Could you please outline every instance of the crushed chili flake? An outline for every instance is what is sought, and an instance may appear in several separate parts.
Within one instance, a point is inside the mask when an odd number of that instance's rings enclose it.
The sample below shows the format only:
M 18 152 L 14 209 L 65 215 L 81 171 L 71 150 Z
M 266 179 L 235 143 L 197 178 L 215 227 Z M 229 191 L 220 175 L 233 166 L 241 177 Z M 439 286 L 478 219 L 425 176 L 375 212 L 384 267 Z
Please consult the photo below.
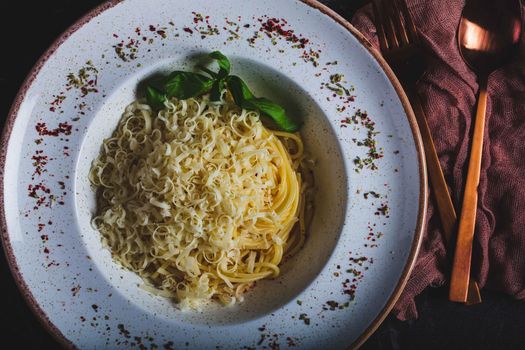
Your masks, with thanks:
M 366 111 L 362 111 L 358 108 L 354 114 L 341 120 L 341 125 L 348 125 L 361 126 L 365 128 L 367 133 L 365 139 L 361 140 L 355 138 L 351 140 L 358 146 L 366 147 L 367 149 L 366 157 L 362 158 L 360 156 L 356 156 L 353 161 L 356 167 L 353 169 L 358 173 L 364 169 L 377 170 L 378 168 L 376 161 L 384 156 L 384 152 L 383 148 L 378 148 L 376 137 L 380 132 L 375 131 L 375 123 L 371 120 Z
M 36 199 L 35 205 L 34 205 L 33 209 L 36 210 L 40 209 L 43 206 L 48 208 L 52 206 L 57 201 L 57 197 L 51 193 L 51 189 L 49 188 L 41 182 L 35 184 L 29 184 L 27 188 L 29 197 Z M 62 197 L 60 197 L 58 203 L 63 205 Z
M 287 21 L 283 18 L 279 18 L 264 16 L 257 19 L 260 25 L 247 40 L 250 46 L 254 47 L 256 41 L 262 38 L 267 38 L 271 41 L 272 45 L 277 45 L 279 41 L 283 41 L 289 43 L 291 48 L 302 50 L 300 57 L 304 60 L 303 61 L 312 63 L 315 67 L 319 66 L 319 61 L 321 50 L 314 49 L 309 39 L 300 34 L 296 34 L 294 30 L 290 28 Z M 279 48 L 279 52 L 283 52 L 285 51 Z M 243 25 L 245 28 L 249 28 L 250 26 Z
M 326 305 L 323 306 L 323 310 L 329 310 L 333 311 L 339 308 L 339 303 L 333 300 L 330 300 L 325 303 Z
M 380 198 L 381 196 L 380 194 L 374 191 L 368 191 L 363 194 L 364 198 L 367 199 L 368 199 L 370 195 L 371 196 L 375 198 Z
M 265 16 L 258 21 L 261 22 L 261 27 L 259 30 L 266 34 L 270 38 L 281 38 L 294 44 L 292 47 L 304 49 L 307 44 L 309 43 L 309 39 L 305 38 L 301 35 L 296 35 L 293 29 L 285 27 L 289 24 L 285 19 L 281 18 L 269 18 Z
M 336 73 L 329 76 L 329 80 L 321 83 L 320 89 L 322 90 L 326 89 L 332 98 L 335 98 L 338 103 L 336 106 L 337 112 L 342 112 L 349 108 L 352 102 L 354 102 L 356 97 L 353 93 L 355 91 L 355 87 L 353 85 L 347 86 L 348 82 L 344 78 L 343 74 Z
M 75 297 L 79 292 L 81 288 L 81 286 L 79 285 L 77 285 L 72 288 L 71 287 L 72 296 Z
M 54 99 L 50 104 L 52 106 L 48 109 L 52 112 L 55 112 L 60 106 L 64 101 L 66 98 L 66 97 L 62 91 L 59 95 L 53 95 Z
M 166 350 L 174 350 L 174 343 L 173 341 L 169 341 L 163 344 L 163 348 Z
M 210 23 L 210 16 L 207 15 L 205 16 L 200 13 L 192 12 L 193 16 L 193 21 L 194 25 L 193 30 L 187 27 L 183 28 L 184 31 L 192 35 L 194 31 L 200 34 L 202 40 L 210 36 L 219 35 L 220 33 L 218 26 Z
M 240 39 L 241 37 L 239 33 L 240 29 L 240 27 L 239 23 L 228 19 L 229 18 L 225 18 L 225 22 L 227 26 L 228 27 L 224 26 L 223 29 L 229 33 L 229 35 L 226 40 L 226 42 L 229 42 Z
M 136 59 L 138 50 L 140 43 L 139 39 L 128 38 L 128 41 L 121 40 L 120 42 L 112 46 L 118 58 L 125 62 Z
M 56 137 L 62 134 L 66 135 L 70 135 L 72 130 L 72 125 L 67 122 L 62 122 L 58 124 L 58 127 L 53 129 L 49 130 L 45 122 L 38 122 L 35 126 L 36 131 L 38 132 L 39 136 L 51 136 Z
M 42 175 L 42 173 L 47 172 L 47 168 L 46 170 L 45 167 L 49 161 L 49 157 L 42 154 L 43 150 L 39 150 L 35 151 L 35 155 L 32 156 L 33 163 L 32 164 L 34 168 L 33 176 L 36 175 Z
M 51 267 L 55 266 L 56 267 L 60 266 L 60 264 L 53 260 L 54 261 L 52 261 L 49 263 L 47 265 L 48 268 Z
M 302 53 L 301 58 L 302 58 L 304 62 L 308 63 L 308 62 L 312 63 L 314 67 L 318 67 L 319 65 L 320 52 L 322 51 L 318 50 L 308 49 L 310 50 L 304 50 Z
M 380 207 L 378 207 L 376 213 L 375 211 L 375 215 L 379 215 L 388 216 L 390 209 L 387 203 L 382 203 Z
M 297 339 L 292 337 L 286 337 L 287 346 L 290 347 L 295 347 L 297 344 Z
M 310 319 L 306 313 L 301 313 L 299 316 L 299 320 L 302 320 L 303 321 L 305 325 L 310 325 L 311 320 Z
M 125 327 L 123 324 L 118 324 L 117 328 L 119 329 L 120 334 L 124 336 L 126 338 L 131 338 L 130 333 Z
M 90 93 L 97 93 L 98 91 L 97 84 L 98 86 L 98 69 L 94 66 L 92 61 L 88 60 L 84 67 L 80 68 L 77 74 L 69 73 L 67 77 L 68 81 L 66 85 L 66 89 L 70 90 L 74 88 L 81 91 L 81 97 L 84 97 Z

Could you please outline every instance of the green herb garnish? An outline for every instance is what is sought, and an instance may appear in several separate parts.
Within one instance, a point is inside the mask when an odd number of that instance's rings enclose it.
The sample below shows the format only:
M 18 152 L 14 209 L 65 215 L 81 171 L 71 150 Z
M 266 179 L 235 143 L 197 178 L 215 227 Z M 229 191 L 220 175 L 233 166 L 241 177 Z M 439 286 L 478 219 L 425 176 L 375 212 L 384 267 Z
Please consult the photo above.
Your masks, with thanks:
M 250 90 L 244 81 L 239 77 L 234 75 L 230 75 L 231 65 L 227 57 L 217 50 L 209 54 L 209 57 L 217 61 L 219 68 L 219 72 L 214 72 L 204 67 L 199 67 L 200 70 L 209 75 L 209 77 L 198 73 L 181 71 L 173 71 L 166 79 L 161 90 L 150 86 L 147 87 L 146 92 L 147 101 L 153 109 L 161 109 L 168 98 L 175 97 L 178 99 L 185 99 L 209 93 L 211 102 L 217 102 L 221 100 L 223 92 L 227 89 L 232 95 L 235 103 L 241 108 L 251 110 L 255 110 L 271 118 L 280 129 L 290 132 L 295 132 L 300 128 L 300 124 L 287 116 L 285 109 L 281 106 L 263 97 L 256 97 Z
M 213 80 L 203 75 L 197 73 L 180 71 L 173 71 L 168 77 L 164 85 L 164 89 L 166 92 L 167 97 L 175 97 L 179 99 L 186 99 L 200 95 L 209 91 L 213 84 Z
M 159 90 L 153 87 L 149 86 L 147 86 L 146 91 L 146 96 L 148 104 L 152 107 L 156 109 L 160 109 L 164 107 L 164 102 L 167 100 L 166 95 Z

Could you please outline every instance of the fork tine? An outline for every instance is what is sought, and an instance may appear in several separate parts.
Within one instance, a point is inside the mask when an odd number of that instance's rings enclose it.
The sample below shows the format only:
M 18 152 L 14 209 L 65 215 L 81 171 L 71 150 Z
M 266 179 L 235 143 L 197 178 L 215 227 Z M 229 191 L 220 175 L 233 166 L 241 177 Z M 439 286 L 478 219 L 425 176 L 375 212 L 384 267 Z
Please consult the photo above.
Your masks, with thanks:
M 384 22 L 384 28 L 389 46 L 390 49 L 400 48 L 400 43 L 396 32 L 396 28 L 393 21 L 394 21 L 395 15 L 392 10 L 392 0 L 382 0 L 380 3 L 384 14 L 383 18 Z
M 408 45 L 410 40 L 407 34 L 406 23 L 400 9 L 398 5 L 398 0 L 391 0 L 392 22 L 394 23 L 394 27 L 396 31 L 396 37 L 401 40 L 401 45 Z
M 380 46 L 381 51 L 384 52 L 389 49 L 385 32 L 384 27 L 384 15 L 382 11 L 381 0 L 374 0 L 372 3 L 375 20 L 375 24 Z
M 397 4 L 402 13 L 405 20 L 406 25 L 405 26 L 409 40 L 413 42 L 414 43 L 419 43 L 419 36 L 415 24 L 411 15 L 409 11 L 405 0 L 394 0 Z

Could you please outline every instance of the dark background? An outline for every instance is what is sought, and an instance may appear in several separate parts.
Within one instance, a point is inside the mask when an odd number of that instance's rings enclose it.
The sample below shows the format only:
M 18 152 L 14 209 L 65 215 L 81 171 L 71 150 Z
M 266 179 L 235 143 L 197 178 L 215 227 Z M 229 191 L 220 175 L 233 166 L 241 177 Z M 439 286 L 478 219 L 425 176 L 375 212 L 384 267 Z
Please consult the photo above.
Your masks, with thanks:
M 389 315 L 386 320 L 361 349 L 525 349 L 525 303 L 516 301 L 506 296 L 486 290 L 482 290 L 483 304 L 468 307 L 447 301 L 447 287 L 426 289 L 417 299 L 419 314 L 418 320 L 402 322 Z M 5 0 L 0 3 L 0 123 L 2 127 L 15 95 L 24 79 L 34 64 L 54 40 L 58 36 L 86 12 L 104 1 L 97 0 L 51 0 L 34 2 Z M 60 349 L 58 343 L 45 331 L 31 311 L 20 294 L 7 265 L 4 253 L 0 248 L 0 284 L 2 288 L 2 296 L 0 300 L 0 338 L 2 343 L 8 339 L 12 340 L 18 349 Z M 366 1 L 360 0 L 325 0 L 324 2 L 348 19 Z

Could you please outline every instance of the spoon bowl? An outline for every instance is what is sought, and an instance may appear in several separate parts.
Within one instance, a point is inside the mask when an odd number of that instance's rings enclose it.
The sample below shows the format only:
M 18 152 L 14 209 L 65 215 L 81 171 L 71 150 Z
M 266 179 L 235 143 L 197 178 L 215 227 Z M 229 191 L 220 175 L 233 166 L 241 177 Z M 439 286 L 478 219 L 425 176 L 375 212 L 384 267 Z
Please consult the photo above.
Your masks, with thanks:
M 467 1 L 460 21 L 457 38 L 461 56 L 470 68 L 479 75 L 487 75 L 497 68 L 505 64 L 516 53 L 521 35 L 522 19 L 521 2 L 517 0 L 479 0 L 477 1 Z

